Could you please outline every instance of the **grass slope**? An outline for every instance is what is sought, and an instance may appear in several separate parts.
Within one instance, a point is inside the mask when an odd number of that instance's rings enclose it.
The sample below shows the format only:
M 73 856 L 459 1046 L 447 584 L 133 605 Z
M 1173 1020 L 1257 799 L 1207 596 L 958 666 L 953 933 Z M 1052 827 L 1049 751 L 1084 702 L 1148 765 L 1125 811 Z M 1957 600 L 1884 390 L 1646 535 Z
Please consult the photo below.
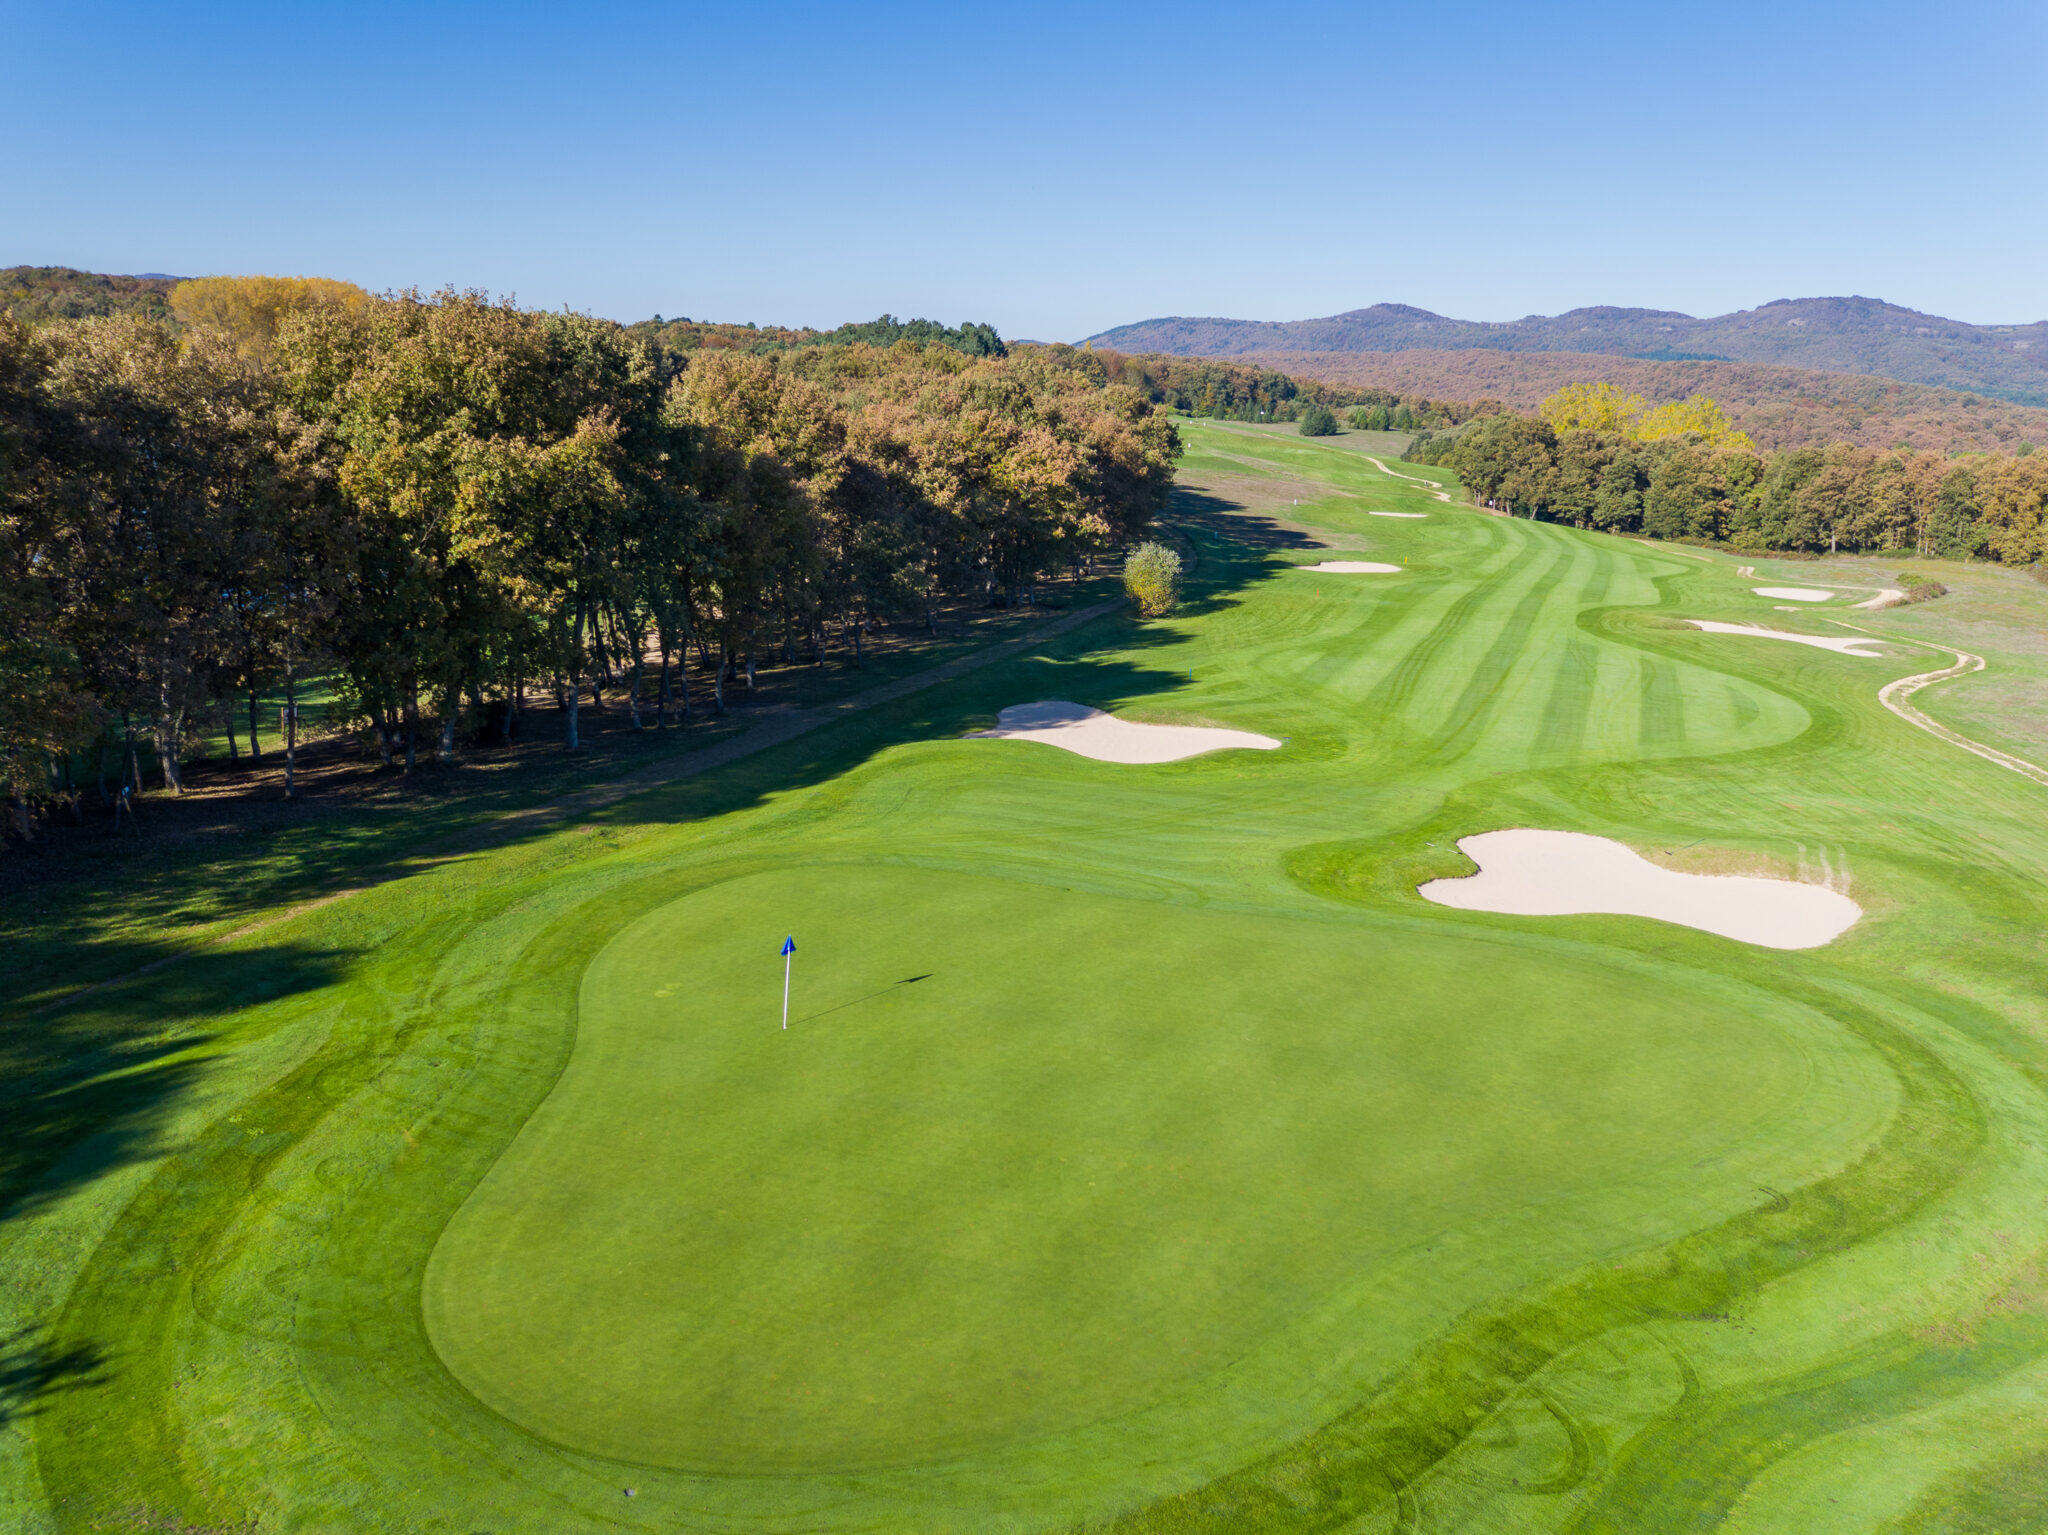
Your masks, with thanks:
M 1998 676 L 2039 681 L 2040 659 L 2015 641 L 2048 596 L 1995 573 L 1944 572 L 1956 595 L 1903 611 L 1845 609 L 1777 615 L 1729 559 L 1491 517 L 1382 474 L 1360 453 L 1198 422 L 1174 514 L 1199 557 L 1189 603 L 1158 624 L 1108 617 L 1032 652 L 610 809 L 586 823 L 441 865 L 80 1001 L 67 1027 L 126 1028 L 153 1041 L 148 1102 L 53 1164 L 0 1225 L 7 1280 L 0 1484 L 11 1528 L 46 1530 L 1827 1530 L 2024 1528 L 2048 1516 L 2035 1473 L 2048 1448 L 2048 1105 L 2038 917 L 2048 861 L 2039 787 L 1881 710 L 1881 683 L 1937 660 L 1924 644 L 1967 630 Z M 1869 915 L 1841 941 L 1807 954 L 1613 917 L 1524 919 L 1423 903 L 1417 881 L 1467 870 L 1455 837 L 1501 825 L 1598 832 L 1681 866 L 1846 872 Z M 1134 769 L 1025 744 L 958 740 L 1005 704 L 1061 696 L 1151 719 L 1212 720 L 1287 738 L 1275 751 Z M 1679 626 L 1682 617 L 1826 628 L 1832 611 L 1893 641 L 1882 660 Z M 1292 570 L 1334 548 L 1406 565 L 1399 575 L 1342 578 Z M 798 930 L 798 1000 L 781 1033 L 775 947 Z

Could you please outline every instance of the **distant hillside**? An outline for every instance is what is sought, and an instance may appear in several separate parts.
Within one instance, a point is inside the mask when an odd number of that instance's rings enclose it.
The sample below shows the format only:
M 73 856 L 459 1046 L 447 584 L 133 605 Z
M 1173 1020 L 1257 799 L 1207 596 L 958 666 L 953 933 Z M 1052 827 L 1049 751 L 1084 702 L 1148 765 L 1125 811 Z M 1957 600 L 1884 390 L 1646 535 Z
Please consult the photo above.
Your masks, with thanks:
M 1920 450 L 2014 452 L 2025 441 L 2048 448 L 2048 411 L 1983 396 L 1880 378 L 1759 364 L 1694 361 L 1650 361 L 1600 355 L 1479 350 L 1433 351 L 1412 350 L 1390 353 L 1276 351 L 1241 355 L 1232 360 L 1353 389 L 1368 387 L 1436 399 L 1495 400 L 1525 412 L 1565 383 L 1606 381 L 1643 395 L 1654 404 L 1700 392 L 1712 396 L 1762 448 L 1788 448 L 1837 440 L 1884 449 L 1903 443 Z
M 0 270 L 0 304 L 27 323 L 38 324 L 49 320 L 136 313 L 158 318 L 168 318 L 168 295 L 181 278 L 161 275 L 137 276 L 98 274 L 62 267 L 18 266 Z
M 1564 352 L 1680 360 L 1695 358 L 1771 364 L 1884 378 L 1988 394 L 2027 404 L 2048 406 L 2048 321 L 2008 326 L 1976 326 L 1861 297 L 1786 300 L 1705 320 L 1670 311 L 1598 307 L 1507 322 L 1465 322 L 1404 305 L 1382 304 L 1320 319 L 1280 322 L 1171 317 L 1119 327 L 1088 339 L 1121 351 L 1228 357 L 1258 353 L 1451 351 Z

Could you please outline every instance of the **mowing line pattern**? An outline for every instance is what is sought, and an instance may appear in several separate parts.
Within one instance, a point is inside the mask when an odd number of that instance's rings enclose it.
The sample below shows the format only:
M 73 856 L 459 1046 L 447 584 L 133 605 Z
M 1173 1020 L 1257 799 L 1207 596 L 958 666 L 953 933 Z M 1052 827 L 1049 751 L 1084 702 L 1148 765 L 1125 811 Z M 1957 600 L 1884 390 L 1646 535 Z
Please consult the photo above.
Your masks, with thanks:
M 2040 783 L 1899 719 L 1896 663 L 1703 634 L 1680 618 L 1753 622 L 1768 606 L 1729 558 L 1484 514 L 1438 500 L 1438 481 L 1339 446 L 1197 421 L 1182 481 L 1229 480 L 1178 529 L 1201 557 L 1181 611 L 1156 623 L 1105 615 L 724 763 L 275 924 L 69 1004 L 78 1016 L 150 1030 L 169 1076 L 151 1117 L 79 1139 L 0 1219 L 0 1508 L 33 1535 L 145 1530 L 700 1531 L 1929 1531 L 2042 1524 L 2048 1430 L 2032 1407 L 2048 1377 L 2048 972 L 2038 941 L 2048 862 Z M 1458 836 L 1518 824 L 1614 836 L 1677 868 L 1832 874 L 1869 914 L 1828 948 L 1785 954 L 1635 918 L 1512 918 L 1428 906 L 1415 885 L 1470 872 Z M 1286 748 L 1134 768 L 965 735 L 1041 697 L 1282 737 Z M 2048 602 L 1964 571 L 1942 604 L 1869 614 L 1872 633 L 1934 645 L 1996 603 Z M 1311 542 L 1405 568 L 1360 579 L 1298 575 Z M 792 1029 L 776 1028 L 782 933 L 799 933 Z M 1978 637 L 1968 653 L 2020 674 L 2028 656 Z

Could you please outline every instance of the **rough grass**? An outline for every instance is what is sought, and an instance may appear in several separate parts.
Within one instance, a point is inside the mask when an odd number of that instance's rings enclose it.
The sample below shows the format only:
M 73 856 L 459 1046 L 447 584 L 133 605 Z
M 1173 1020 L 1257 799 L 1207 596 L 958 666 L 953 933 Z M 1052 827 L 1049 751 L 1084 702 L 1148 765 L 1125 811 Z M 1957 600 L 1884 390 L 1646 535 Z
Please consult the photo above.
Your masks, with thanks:
M 0 1479 L 12 1528 L 66 1530 L 1053 1529 L 1968 1530 L 2025 1527 L 2048 1434 L 2029 1407 L 2048 1368 L 2048 1085 L 2039 930 L 2048 846 L 2039 787 L 1904 725 L 1874 695 L 1930 651 L 1866 660 L 1675 627 L 1678 616 L 1823 625 L 1753 598 L 1733 562 L 1448 508 L 1344 448 L 1194 423 L 1181 530 L 1202 557 L 1181 611 L 1157 624 L 1109 616 L 1027 655 L 501 850 L 451 860 L 52 1013 L 35 1050 L 115 1037 L 88 1124 L 56 1093 L 7 1125 L 34 1176 L 1 1225 Z M 1778 954 L 1635 918 L 1503 918 L 1427 906 L 1414 883 L 1458 868 L 1457 835 L 1519 824 L 1847 877 L 1869 916 L 1826 950 Z M 1005 704 L 1046 697 L 1203 717 L 1288 738 L 1285 750 L 1130 769 L 958 734 Z M 1943 602 L 1854 617 L 1884 637 L 1956 638 L 2011 680 L 2043 672 L 2018 635 L 2048 601 L 1958 566 Z M 1343 582 L 1285 568 L 1307 539 L 1401 563 L 1403 575 Z M 797 1007 L 783 1036 L 776 945 L 799 931 Z M 1224 474 L 1271 487 L 1251 512 L 1196 488 Z

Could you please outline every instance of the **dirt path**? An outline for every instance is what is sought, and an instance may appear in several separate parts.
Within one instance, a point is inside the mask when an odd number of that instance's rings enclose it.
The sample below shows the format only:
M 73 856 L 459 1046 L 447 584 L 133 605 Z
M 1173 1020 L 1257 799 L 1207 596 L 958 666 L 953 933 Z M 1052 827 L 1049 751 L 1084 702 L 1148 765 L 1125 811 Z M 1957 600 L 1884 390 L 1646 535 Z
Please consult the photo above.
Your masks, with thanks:
M 1944 644 L 1937 647 L 1949 651 L 1957 657 L 1956 664 L 1947 668 L 1897 679 L 1881 688 L 1878 697 L 1885 707 L 1909 723 L 1941 739 L 2043 785 L 2048 785 L 2048 770 L 2025 760 L 1979 743 L 1939 723 L 1917 709 L 1909 701 L 1916 692 L 1932 684 L 1985 669 L 1987 664 L 1982 657 Z
M 1449 504 L 1457 504 L 1451 494 L 1443 490 L 1437 482 L 1391 470 L 1378 458 L 1368 454 L 1359 454 L 1375 466 L 1379 471 L 1392 477 L 1404 479 L 1428 488 L 1437 500 Z
M 697 775 L 782 744 L 848 716 L 882 705 L 1002 661 L 1123 606 L 1122 599 L 1109 599 L 1034 625 L 1030 632 L 837 701 L 760 718 L 741 735 L 704 750 L 654 764 L 543 804 L 499 815 L 479 825 L 418 846 L 410 856 L 481 851 L 528 833 L 586 816 L 666 783 Z M 328 892 L 222 934 L 196 941 L 192 946 L 115 977 L 72 991 L 47 1003 L 28 1016 L 52 1012 L 98 992 L 147 975 L 201 951 L 246 937 L 318 908 L 420 872 L 409 866 L 385 870 L 343 889 Z

